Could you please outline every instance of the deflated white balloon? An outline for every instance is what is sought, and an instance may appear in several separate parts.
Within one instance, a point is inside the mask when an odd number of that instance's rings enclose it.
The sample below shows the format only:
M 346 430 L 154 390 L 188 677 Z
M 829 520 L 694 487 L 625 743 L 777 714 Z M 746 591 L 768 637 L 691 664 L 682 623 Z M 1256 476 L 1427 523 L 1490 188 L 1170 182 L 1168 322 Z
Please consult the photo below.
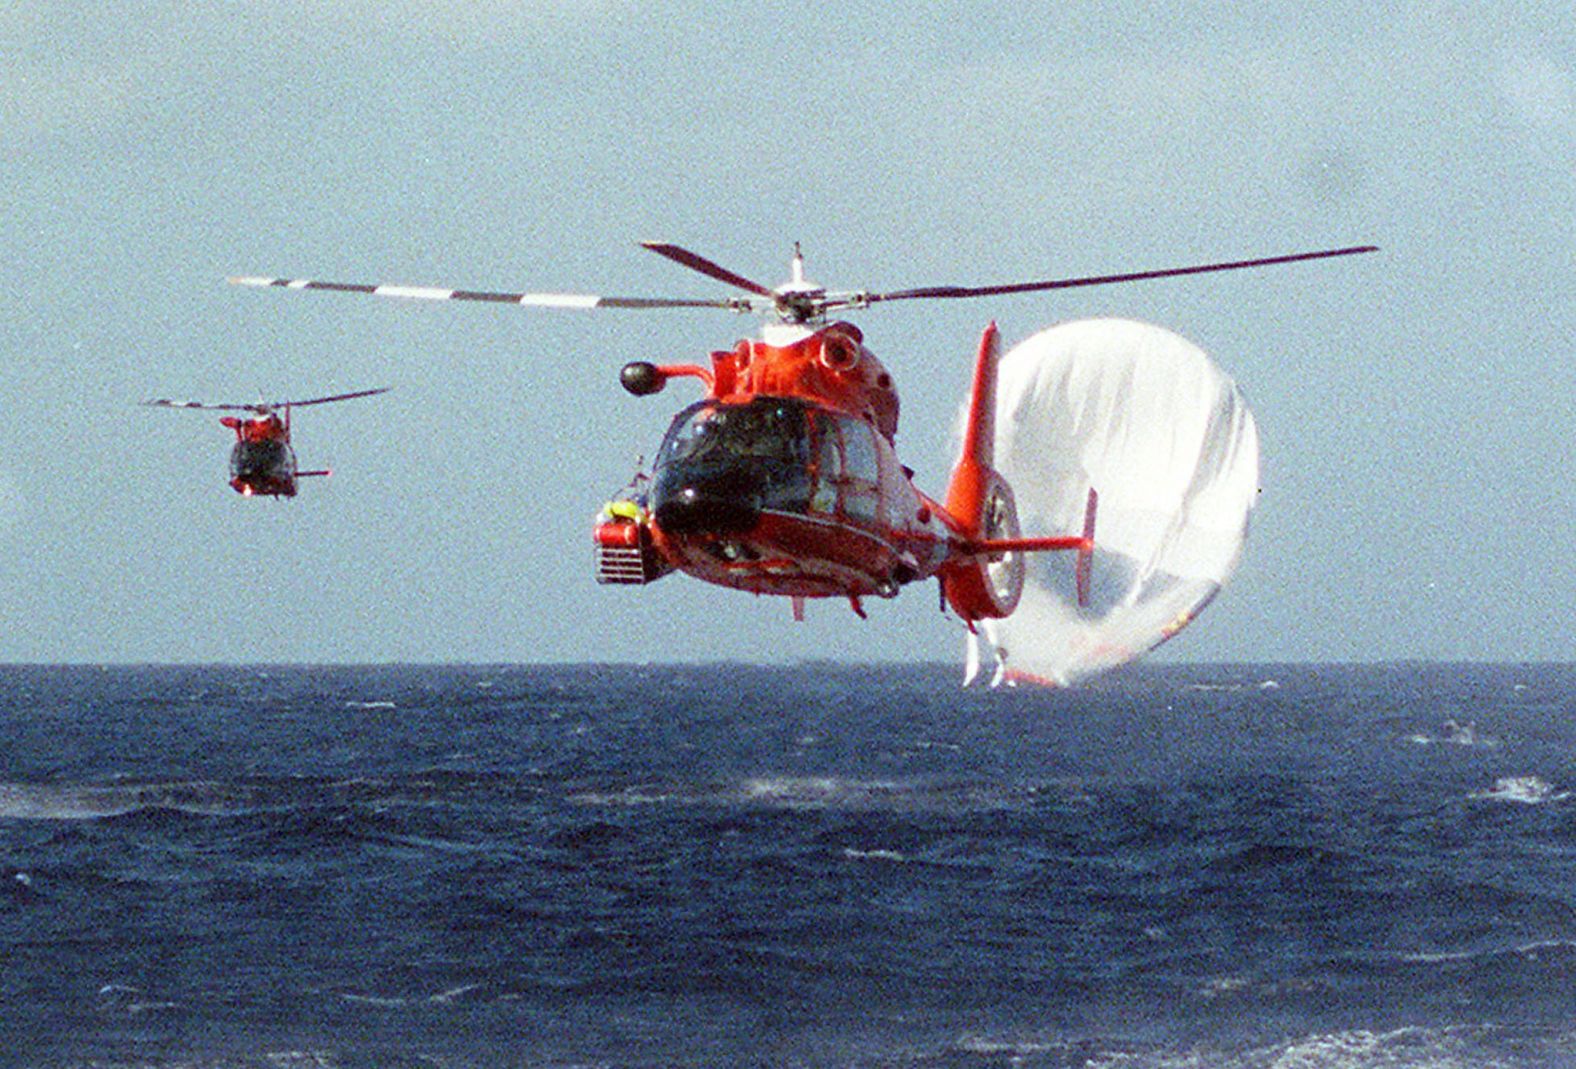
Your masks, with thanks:
M 983 637 L 1006 667 L 1005 678 L 1032 678 L 1062 684 L 1130 660 L 1171 637 L 1203 608 L 1229 577 L 1239 559 L 1259 485 L 1258 434 L 1240 389 L 1198 347 L 1164 328 L 1125 319 L 1098 319 L 1065 323 L 1031 336 L 1002 356 L 997 384 L 996 465 L 1015 490 L 1021 528 L 1026 535 L 1081 533 L 1090 488 L 1098 492 L 1090 604 L 1079 606 L 1074 587 L 1074 556 L 1069 553 L 1029 553 L 1027 587 L 1014 615 L 982 626 Z

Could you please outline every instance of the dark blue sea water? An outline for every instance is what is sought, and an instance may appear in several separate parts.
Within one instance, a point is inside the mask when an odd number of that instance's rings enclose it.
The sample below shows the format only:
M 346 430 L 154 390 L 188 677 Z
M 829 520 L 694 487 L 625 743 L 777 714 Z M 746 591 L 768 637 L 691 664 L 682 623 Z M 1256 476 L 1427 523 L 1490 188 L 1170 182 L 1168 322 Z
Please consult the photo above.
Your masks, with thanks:
M 0 667 L 0 1065 L 36 1067 L 489 1067 L 493 1066 L 1224 1067 L 1576 1066 L 1576 666 L 1142 666 L 1069 691 L 961 691 L 956 667 L 716 667 Z

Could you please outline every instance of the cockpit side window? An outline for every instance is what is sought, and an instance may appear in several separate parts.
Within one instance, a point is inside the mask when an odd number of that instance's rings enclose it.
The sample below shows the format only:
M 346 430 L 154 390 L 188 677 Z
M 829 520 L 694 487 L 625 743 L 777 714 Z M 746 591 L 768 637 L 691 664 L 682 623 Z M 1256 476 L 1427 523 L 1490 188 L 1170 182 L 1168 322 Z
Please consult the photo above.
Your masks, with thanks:
M 814 487 L 810 506 L 814 511 L 830 514 L 837 512 L 838 490 L 842 477 L 841 437 L 837 423 L 824 413 L 817 413 L 814 420 L 815 458 Z
M 850 478 L 876 484 L 880 482 L 879 454 L 874 440 L 872 426 L 861 420 L 845 418 L 838 421 L 842 425 L 844 449 L 844 474 Z
M 843 445 L 842 510 L 848 518 L 868 522 L 879 522 L 881 517 L 880 466 L 879 454 L 874 438 L 874 428 L 865 421 L 850 417 L 838 417 Z

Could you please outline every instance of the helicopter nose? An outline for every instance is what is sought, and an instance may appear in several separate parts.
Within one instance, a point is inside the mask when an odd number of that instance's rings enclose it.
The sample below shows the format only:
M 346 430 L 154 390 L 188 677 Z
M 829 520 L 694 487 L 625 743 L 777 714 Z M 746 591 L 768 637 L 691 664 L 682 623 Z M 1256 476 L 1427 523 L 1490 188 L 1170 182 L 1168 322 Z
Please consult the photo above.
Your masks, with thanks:
M 747 530 L 755 525 L 760 516 L 761 508 L 759 497 L 753 494 L 726 494 L 701 486 L 688 483 L 656 503 L 653 513 L 656 524 L 664 531 L 675 534 L 735 533 Z

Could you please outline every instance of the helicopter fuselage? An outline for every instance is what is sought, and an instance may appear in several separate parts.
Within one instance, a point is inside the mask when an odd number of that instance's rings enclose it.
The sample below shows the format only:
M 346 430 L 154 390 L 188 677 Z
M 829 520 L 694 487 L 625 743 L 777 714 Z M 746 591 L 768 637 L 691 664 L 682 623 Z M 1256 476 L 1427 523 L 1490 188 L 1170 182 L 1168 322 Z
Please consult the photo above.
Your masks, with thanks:
M 631 393 L 655 393 L 670 377 L 699 377 L 708 387 L 707 396 L 676 415 L 659 449 L 650 477 L 639 490 L 605 509 L 594 534 L 604 564 L 628 562 L 626 569 L 603 567 L 598 577 L 610 582 L 647 582 L 675 569 L 712 584 L 758 593 L 795 597 L 848 597 L 858 611 L 862 596 L 894 597 L 907 582 L 941 576 L 950 598 L 967 619 L 1010 612 L 1015 590 L 998 597 L 974 590 L 1011 554 L 982 550 L 979 537 L 1016 536 L 1015 516 L 1006 516 L 988 533 L 917 489 L 895 450 L 899 402 L 890 377 L 849 323 L 834 323 L 815 330 L 800 326 L 769 327 L 764 337 L 712 354 L 712 368 L 634 364 L 622 376 Z M 988 357 L 993 369 L 995 331 L 990 328 Z M 973 499 L 968 507 L 978 516 L 982 502 Z
M 248 417 L 226 416 L 220 418 L 220 424 L 234 431 L 236 439 L 229 460 L 231 488 L 243 496 L 295 497 L 299 479 L 308 476 L 327 476 L 330 470 L 300 471 L 290 441 L 291 409 L 387 393 L 387 386 L 371 389 L 292 401 L 260 402 L 253 404 L 217 403 L 159 398 L 142 402 L 146 406 L 181 409 L 246 411 L 254 414 Z
M 234 430 L 237 438 L 229 459 L 230 484 L 235 491 L 244 496 L 294 497 L 297 492 L 297 461 L 291 445 L 288 420 L 270 412 L 255 418 L 244 419 L 232 416 L 221 417 L 221 424 Z
M 706 400 L 688 407 L 675 418 L 657 457 L 648 498 L 651 538 L 658 552 L 676 568 L 705 581 L 758 593 L 811 597 L 893 595 L 902 584 L 931 575 L 944 560 L 948 532 L 941 509 L 913 486 L 900 466 L 891 443 L 866 418 L 793 397 L 764 395 L 745 401 Z

